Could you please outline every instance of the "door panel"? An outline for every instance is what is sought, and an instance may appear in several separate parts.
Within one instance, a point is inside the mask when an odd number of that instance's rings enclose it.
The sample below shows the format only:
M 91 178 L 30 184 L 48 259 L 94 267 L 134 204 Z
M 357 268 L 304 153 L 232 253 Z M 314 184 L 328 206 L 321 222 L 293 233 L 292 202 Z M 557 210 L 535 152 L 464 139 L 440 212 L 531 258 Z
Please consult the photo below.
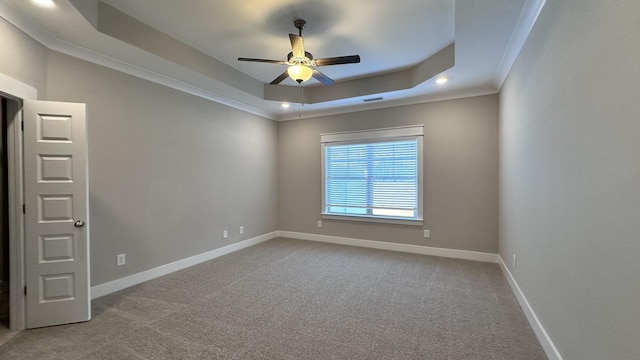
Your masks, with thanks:
M 27 328 L 32 328 L 84 321 L 90 320 L 88 197 L 86 131 L 86 109 L 84 104 L 32 101 L 24 101 L 24 163 L 26 282 L 27 286 L 26 309 Z

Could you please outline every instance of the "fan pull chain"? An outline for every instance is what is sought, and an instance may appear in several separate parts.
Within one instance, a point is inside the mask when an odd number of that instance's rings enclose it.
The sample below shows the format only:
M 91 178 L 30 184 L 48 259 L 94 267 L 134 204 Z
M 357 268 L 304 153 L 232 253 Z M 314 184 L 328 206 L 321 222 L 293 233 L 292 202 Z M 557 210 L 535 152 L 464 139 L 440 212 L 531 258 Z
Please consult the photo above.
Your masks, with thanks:
M 300 119 L 301 115 L 302 108 L 304 105 L 303 88 L 300 83 L 299 86 L 299 102 L 300 104 L 299 109 L 298 116 Z

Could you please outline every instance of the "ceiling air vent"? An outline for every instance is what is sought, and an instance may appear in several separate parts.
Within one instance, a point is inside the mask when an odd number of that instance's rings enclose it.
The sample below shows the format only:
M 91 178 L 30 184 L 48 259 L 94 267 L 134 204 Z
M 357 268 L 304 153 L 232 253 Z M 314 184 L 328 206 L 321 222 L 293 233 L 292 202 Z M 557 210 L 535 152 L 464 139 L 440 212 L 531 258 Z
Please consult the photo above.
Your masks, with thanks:
M 384 99 L 381 97 L 375 97 L 377 98 L 373 98 L 363 99 L 363 102 L 369 102 L 380 101 Z

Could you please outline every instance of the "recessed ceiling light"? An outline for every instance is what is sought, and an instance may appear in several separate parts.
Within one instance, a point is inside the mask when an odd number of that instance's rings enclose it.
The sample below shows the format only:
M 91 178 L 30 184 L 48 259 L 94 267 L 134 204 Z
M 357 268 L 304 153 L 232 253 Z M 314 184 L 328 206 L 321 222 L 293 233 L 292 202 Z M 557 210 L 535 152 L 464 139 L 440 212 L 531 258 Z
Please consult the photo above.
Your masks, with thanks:
M 283 108 L 289 108 L 290 106 L 290 104 L 288 103 L 282 103 L 281 106 Z
M 443 76 L 439 77 L 436 81 L 436 83 L 440 85 L 444 84 L 448 82 L 449 78 L 445 76 Z
M 32 0 L 32 2 L 39 6 L 48 8 L 52 8 L 55 7 L 55 4 L 53 0 Z

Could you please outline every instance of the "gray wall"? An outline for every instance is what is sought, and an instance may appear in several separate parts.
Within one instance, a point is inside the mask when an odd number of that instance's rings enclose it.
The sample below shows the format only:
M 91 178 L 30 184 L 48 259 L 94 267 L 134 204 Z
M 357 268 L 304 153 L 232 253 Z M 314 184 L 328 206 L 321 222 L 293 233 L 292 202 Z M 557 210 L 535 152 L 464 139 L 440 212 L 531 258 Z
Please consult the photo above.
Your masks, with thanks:
M 496 253 L 498 240 L 498 95 L 486 96 L 329 116 L 279 123 L 279 217 L 281 230 L 448 248 Z M 323 220 L 323 228 L 316 228 L 316 222 L 321 219 L 321 169 L 320 134 L 334 132 L 392 127 L 417 124 L 425 124 L 424 151 L 424 227 L 378 224 L 333 220 Z M 431 238 L 426 240 L 423 236 L 423 229 L 431 229 Z
M 277 124 L 272 121 L 48 50 L 0 18 L 0 72 L 37 88 L 40 100 L 84 102 L 88 107 L 91 232 L 91 282 L 93 286 L 214 249 L 229 244 L 277 230 Z M 118 253 L 127 253 L 127 265 L 115 267 Z M 222 229 L 229 229 L 229 239 L 222 239 Z M 239 225 L 245 225 L 245 234 L 239 235 Z
M 602 1 L 564 0 L 548 1 L 501 92 L 500 252 L 544 326 L 565 359 L 595 360 L 600 359 L 638 359 L 640 352 L 640 200 L 640 5 L 637 0 Z M 511 264 L 512 254 L 517 254 L 517 269 Z
M 42 97 L 45 95 L 46 73 L 46 57 L 47 49 L 1 18 L 0 19 L 0 55 L 0 73 L 28 84 L 38 90 L 38 95 Z M 8 280 L 9 275 L 6 270 L 8 267 L 8 254 L 2 249 L 7 247 L 0 245 L 0 280 Z M 3 242 L 8 241 L 8 239 L 3 239 Z M 3 138 L 0 143 L 4 142 Z
M 16 28 L 5 20 L 0 17 L 0 73 L 30 85 L 38 90 L 38 97 L 44 100 L 46 93 L 46 57 L 48 52 L 47 48 L 43 46 Z
M 47 81 L 47 100 L 85 102 L 88 108 L 92 286 L 208 251 L 222 246 L 277 230 L 277 126 L 275 122 L 55 52 L 48 54 Z M 116 254 L 127 254 L 127 266 L 116 267 Z M 229 229 L 229 239 L 222 238 L 223 229 Z M 245 229 L 244 235 L 238 234 L 241 224 Z

